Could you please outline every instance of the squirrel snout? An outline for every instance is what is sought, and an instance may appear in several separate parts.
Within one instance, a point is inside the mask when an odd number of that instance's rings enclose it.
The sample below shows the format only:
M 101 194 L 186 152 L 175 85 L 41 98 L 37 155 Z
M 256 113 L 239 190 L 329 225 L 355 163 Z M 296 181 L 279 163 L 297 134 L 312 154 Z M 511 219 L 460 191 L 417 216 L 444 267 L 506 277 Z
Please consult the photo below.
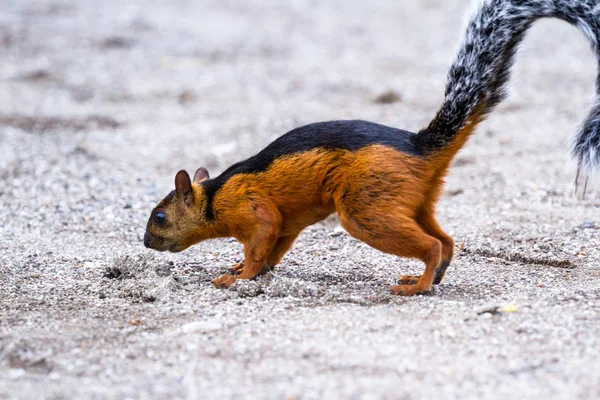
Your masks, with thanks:
M 143 243 L 144 242 L 144 247 L 159 251 L 171 250 L 169 249 L 174 246 L 170 243 L 165 243 L 165 239 L 154 234 L 148 231 L 145 232 Z

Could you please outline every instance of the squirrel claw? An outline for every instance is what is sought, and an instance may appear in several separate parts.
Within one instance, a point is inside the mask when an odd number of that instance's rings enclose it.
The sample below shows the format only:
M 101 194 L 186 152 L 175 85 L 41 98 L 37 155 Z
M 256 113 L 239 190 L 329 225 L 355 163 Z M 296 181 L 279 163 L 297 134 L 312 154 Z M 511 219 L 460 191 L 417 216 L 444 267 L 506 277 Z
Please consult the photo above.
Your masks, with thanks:
M 403 276 L 397 281 L 398 285 L 413 285 L 417 284 L 420 277 L 421 276 L 404 275 L 406 276 Z
M 244 267 L 244 261 L 237 263 L 232 267 L 231 266 L 230 272 L 231 274 L 236 276 L 240 274 L 241 274 L 242 271 Z
M 228 288 L 234 283 L 236 279 L 235 276 L 228 274 L 223 274 L 223 275 L 216 279 L 212 281 L 216 288 Z

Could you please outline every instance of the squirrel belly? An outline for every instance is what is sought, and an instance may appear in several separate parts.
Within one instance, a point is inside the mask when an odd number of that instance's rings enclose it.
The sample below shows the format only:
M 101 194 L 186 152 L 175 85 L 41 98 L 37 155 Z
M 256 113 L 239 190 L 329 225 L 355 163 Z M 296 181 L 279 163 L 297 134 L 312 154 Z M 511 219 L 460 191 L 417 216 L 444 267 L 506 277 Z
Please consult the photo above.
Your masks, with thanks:
M 192 179 L 183 169 L 175 176 L 175 189 L 154 208 L 148 221 L 144 241 L 146 247 L 177 252 L 203 240 L 221 237 L 234 237 L 244 244 L 244 261 L 213 282 L 218 287 L 227 287 L 238 279 L 250 279 L 279 263 L 303 229 L 336 211 L 347 233 L 377 249 L 401 257 L 417 258 L 425 263 L 423 275 L 401 277 L 392 290 L 393 294 L 409 295 L 428 291 L 442 281 L 453 257 L 454 241 L 440 227 L 435 218 L 435 208 L 450 162 L 479 124 L 506 95 L 506 88 L 517 47 L 534 21 L 546 17 L 559 18 L 578 27 L 590 40 L 593 49 L 600 60 L 600 0 L 483 0 L 468 24 L 464 40 L 448 74 L 444 101 L 433 120 L 416 134 L 366 121 L 334 121 L 306 125 L 286 133 L 253 157 L 235 164 L 212 180 L 204 168 L 198 169 Z M 588 173 L 600 167 L 600 76 L 597 81 L 597 103 L 592 109 L 574 141 L 573 154 L 578 164 L 577 184 L 586 186 Z

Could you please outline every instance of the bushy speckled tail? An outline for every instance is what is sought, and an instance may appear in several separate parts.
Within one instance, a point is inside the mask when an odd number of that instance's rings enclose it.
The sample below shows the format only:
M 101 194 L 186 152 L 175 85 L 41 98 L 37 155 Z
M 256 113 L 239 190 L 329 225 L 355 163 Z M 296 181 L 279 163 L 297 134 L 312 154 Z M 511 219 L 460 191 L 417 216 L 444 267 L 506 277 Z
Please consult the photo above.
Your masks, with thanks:
M 535 20 L 546 17 L 558 18 L 578 27 L 589 39 L 600 63 L 600 0 L 483 0 L 474 16 L 470 19 L 462 45 L 448 73 L 444 102 L 437 114 L 428 127 L 419 132 L 413 140 L 427 155 L 448 151 L 455 153 L 458 149 L 451 145 L 463 132 L 467 136 L 472 130 L 472 125 L 469 129 L 465 128 L 482 120 L 506 95 L 506 87 L 516 51 L 526 32 Z M 600 75 L 597 80 L 597 101 L 575 139 L 572 153 L 578 162 L 578 184 L 590 172 L 600 167 Z

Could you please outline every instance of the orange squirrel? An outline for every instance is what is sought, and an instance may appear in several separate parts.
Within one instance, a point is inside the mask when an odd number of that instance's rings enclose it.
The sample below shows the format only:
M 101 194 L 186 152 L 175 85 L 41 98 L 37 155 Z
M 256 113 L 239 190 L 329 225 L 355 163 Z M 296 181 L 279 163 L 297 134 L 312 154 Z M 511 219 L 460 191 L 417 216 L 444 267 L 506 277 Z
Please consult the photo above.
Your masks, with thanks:
M 279 263 L 303 229 L 337 211 L 343 226 L 349 234 L 379 250 L 399 256 L 421 259 L 426 265 L 422 276 L 404 276 L 391 289 L 394 294 L 409 295 L 430 290 L 433 285 L 441 282 L 453 256 L 454 242 L 440 227 L 433 215 L 450 162 L 480 122 L 503 98 L 517 46 L 534 20 L 544 17 L 558 17 L 578 26 L 590 38 L 598 53 L 599 27 L 594 13 L 599 0 L 560 2 L 549 0 L 485 0 L 468 25 L 464 41 L 449 71 L 444 102 L 437 114 L 427 127 L 416 134 L 366 121 L 334 121 L 311 124 L 294 129 L 277 139 L 256 155 L 233 165 L 216 178 L 210 179 L 207 169 L 198 168 L 192 180 L 186 171 L 179 171 L 175 178 L 175 189 L 154 208 L 149 219 L 144 240 L 145 246 L 156 250 L 177 252 L 206 239 L 232 236 L 244 244 L 244 261 L 233 267 L 232 273 L 223 275 L 212 282 L 218 287 L 227 287 L 238 279 L 251 279 L 262 271 Z M 593 109 L 576 139 L 573 151 L 579 162 L 578 179 L 584 171 L 600 165 L 600 102 Z

